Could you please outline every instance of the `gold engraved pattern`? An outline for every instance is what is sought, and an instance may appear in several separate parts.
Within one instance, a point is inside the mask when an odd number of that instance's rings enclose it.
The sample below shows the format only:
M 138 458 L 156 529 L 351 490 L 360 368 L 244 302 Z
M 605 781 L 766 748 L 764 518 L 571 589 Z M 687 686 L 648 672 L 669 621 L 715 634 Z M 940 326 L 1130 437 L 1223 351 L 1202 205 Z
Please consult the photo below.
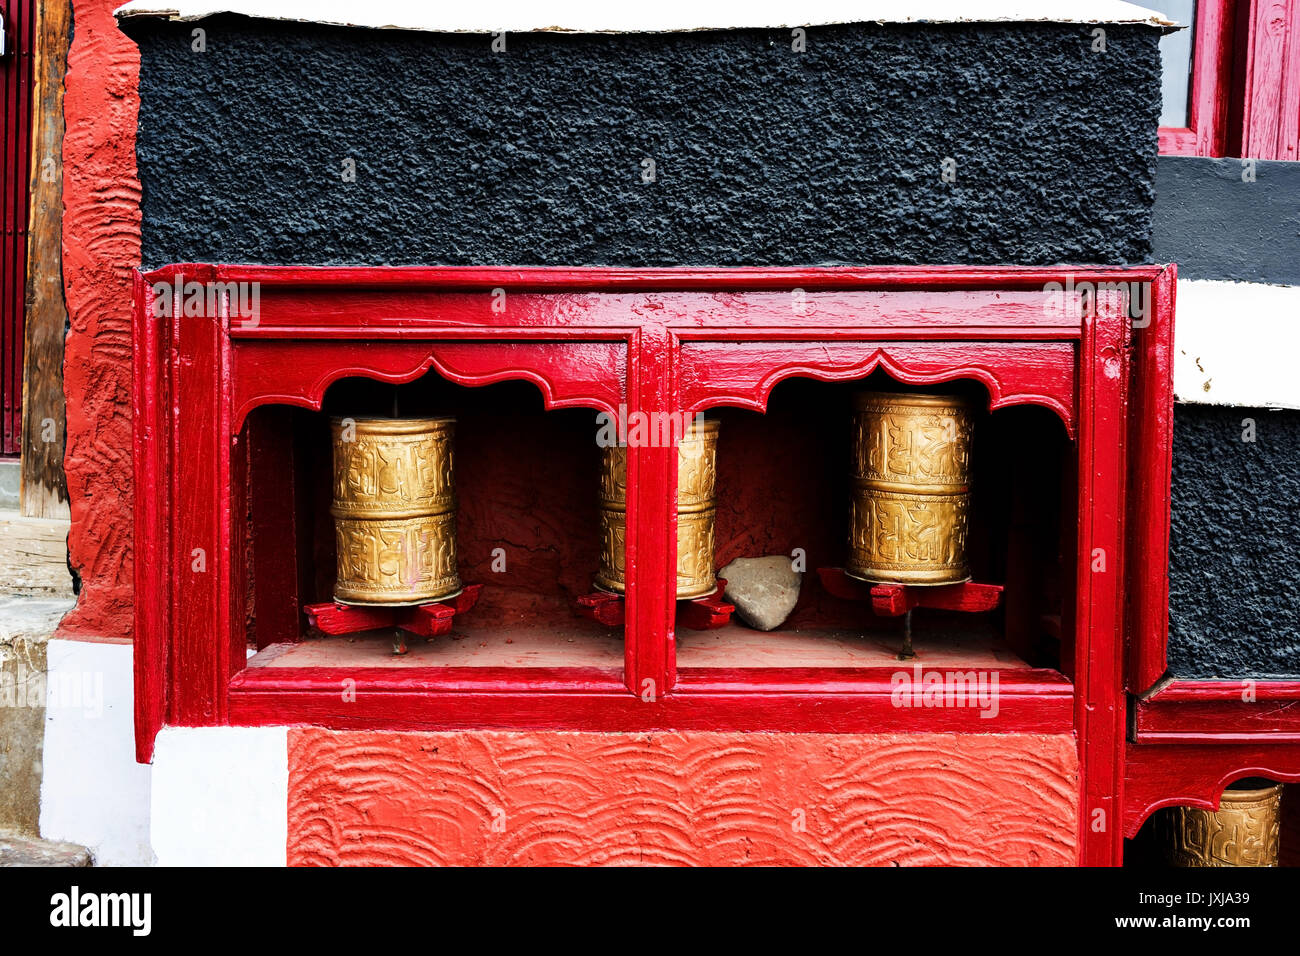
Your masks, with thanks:
M 712 593 L 717 585 L 714 564 L 714 521 L 716 513 L 716 448 L 719 422 L 696 420 L 678 445 L 677 554 L 676 595 L 678 599 L 696 598 Z M 625 592 L 626 509 L 626 447 L 613 446 L 604 448 L 602 459 L 600 528 L 601 538 L 601 558 L 595 581 L 596 587 L 619 593 Z
M 1267 788 L 1251 790 L 1225 790 L 1218 811 L 1187 807 L 1173 807 L 1158 812 L 1154 828 L 1167 860 L 1172 866 L 1198 868 L 1223 867 L 1278 867 L 1280 840 L 1280 808 L 1283 785 L 1278 784 Z
M 462 588 L 457 574 L 453 443 L 455 422 L 452 418 L 406 419 L 336 419 L 331 420 L 334 454 L 332 514 L 336 525 L 337 565 L 335 600 L 347 603 L 376 604 L 419 604 L 451 596 Z
M 850 508 L 850 552 L 847 573 L 868 581 L 914 584 L 949 584 L 969 580 L 966 551 L 969 516 L 969 471 L 973 424 L 970 406 L 961 398 L 921 394 L 863 393 L 855 399 L 853 492 Z

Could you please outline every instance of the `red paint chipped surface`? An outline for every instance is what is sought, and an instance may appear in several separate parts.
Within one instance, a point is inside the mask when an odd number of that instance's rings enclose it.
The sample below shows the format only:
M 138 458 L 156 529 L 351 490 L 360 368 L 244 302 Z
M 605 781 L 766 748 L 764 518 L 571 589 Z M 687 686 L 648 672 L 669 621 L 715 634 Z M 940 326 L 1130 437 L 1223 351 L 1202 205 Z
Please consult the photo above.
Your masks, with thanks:
M 71 326 L 65 345 L 64 381 L 67 400 L 67 447 L 65 460 L 71 508 L 70 559 L 83 584 L 77 607 L 65 618 L 60 630 L 67 634 L 123 636 L 131 635 L 132 597 L 131 537 L 132 513 L 130 389 L 131 363 L 132 270 L 140 264 L 140 192 L 134 152 L 138 104 L 137 84 L 139 57 L 137 48 L 117 27 L 111 12 L 120 0 L 73 0 L 74 32 L 68 59 L 65 94 L 63 261 L 66 298 Z
M 700 733 L 627 734 L 470 732 L 426 733 L 331 732 L 303 727 L 289 733 L 288 860 L 294 865 L 471 864 L 624 864 L 1073 865 L 1077 860 L 1077 759 L 1070 735 L 849 735 Z

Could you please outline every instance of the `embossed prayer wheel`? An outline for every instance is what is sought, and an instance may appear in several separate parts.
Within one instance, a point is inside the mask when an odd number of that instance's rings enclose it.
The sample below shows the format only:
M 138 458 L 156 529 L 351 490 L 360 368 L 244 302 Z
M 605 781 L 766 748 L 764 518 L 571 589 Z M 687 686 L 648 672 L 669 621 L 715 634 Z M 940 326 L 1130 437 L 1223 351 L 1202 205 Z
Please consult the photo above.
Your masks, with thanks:
M 1224 790 L 1218 811 L 1187 807 L 1172 807 L 1159 811 L 1155 823 L 1156 838 L 1161 846 L 1166 862 L 1173 866 L 1195 868 L 1226 867 L 1277 867 L 1279 861 L 1281 784 L 1262 787 Z
M 958 396 L 911 393 L 866 392 L 855 396 L 854 431 L 854 466 L 850 521 L 850 552 L 846 573 L 866 581 L 918 585 L 946 585 L 970 580 L 966 551 L 970 497 L 970 455 L 973 417 L 971 403 Z
M 696 418 L 678 444 L 677 537 L 676 598 L 693 599 L 713 593 L 717 586 L 714 564 L 714 522 L 716 514 L 716 450 L 719 422 Z M 600 502 L 601 556 L 595 583 L 598 588 L 619 593 L 625 592 L 626 506 L 627 498 L 626 447 L 610 446 L 603 450 Z
M 335 520 L 337 551 L 336 601 L 355 604 L 409 605 L 432 602 L 455 595 L 461 590 L 456 557 L 456 502 L 453 459 L 454 417 L 379 419 L 332 418 L 333 460 L 333 497 L 331 513 Z

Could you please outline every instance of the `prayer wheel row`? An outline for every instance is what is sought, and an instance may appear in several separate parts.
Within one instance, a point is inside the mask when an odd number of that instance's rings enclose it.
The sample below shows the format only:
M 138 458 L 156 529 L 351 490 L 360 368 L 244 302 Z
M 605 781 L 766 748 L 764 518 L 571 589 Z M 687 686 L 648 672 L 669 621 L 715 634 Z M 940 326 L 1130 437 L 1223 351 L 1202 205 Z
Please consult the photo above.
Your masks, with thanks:
M 388 419 L 333 418 L 333 502 L 337 550 L 336 600 L 342 603 L 408 605 L 443 600 L 461 591 L 456 559 L 456 503 L 453 442 L 456 423 L 452 417 Z M 966 546 L 970 493 L 971 404 L 953 395 L 868 392 L 855 396 L 848 573 L 867 581 L 928 585 L 949 584 L 969 580 Z M 678 443 L 676 596 L 682 600 L 706 596 L 718 587 L 714 564 L 718 422 L 697 417 Z M 603 448 L 599 498 L 600 556 L 595 585 L 621 594 L 626 588 L 627 447 Z

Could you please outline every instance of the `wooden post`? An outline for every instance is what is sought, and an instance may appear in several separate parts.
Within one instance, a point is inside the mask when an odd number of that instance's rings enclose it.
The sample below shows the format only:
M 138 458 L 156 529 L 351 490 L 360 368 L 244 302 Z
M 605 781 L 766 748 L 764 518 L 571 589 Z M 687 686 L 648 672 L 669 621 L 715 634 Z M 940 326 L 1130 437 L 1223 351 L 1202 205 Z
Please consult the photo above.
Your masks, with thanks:
M 70 0 L 44 0 L 37 4 L 30 181 L 30 209 L 27 254 L 26 319 L 24 359 L 20 506 L 23 516 L 42 518 L 69 518 L 69 503 L 63 461 L 65 446 L 65 406 L 62 371 L 67 313 L 63 289 L 61 247 L 64 116 L 63 93 L 72 20 Z

